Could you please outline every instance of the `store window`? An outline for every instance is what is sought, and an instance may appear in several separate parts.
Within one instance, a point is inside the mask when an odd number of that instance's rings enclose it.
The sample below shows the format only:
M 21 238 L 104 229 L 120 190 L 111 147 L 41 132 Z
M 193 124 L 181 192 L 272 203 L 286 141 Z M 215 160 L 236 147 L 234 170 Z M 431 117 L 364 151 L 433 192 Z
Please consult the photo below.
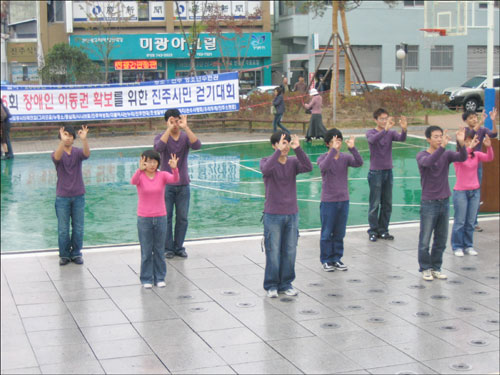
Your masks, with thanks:
M 409 45 L 407 46 L 406 57 L 406 65 L 405 69 L 408 70 L 413 70 L 418 71 L 419 67 L 418 60 L 419 62 L 419 46 L 417 45 Z M 396 70 L 401 70 L 402 64 L 402 60 L 401 60 L 396 57 L 395 56 L 396 62 Z M 396 45 L 395 51 L 397 51 L 401 48 L 400 45 Z
M 60 22 L 64 22 L 65 2 L 66 1 L 60 0 L 47 0 L 47 20 L 49 23 Z
M 405 0 L 404 2 L 404 6 L 407 7 L 424 6 L 424 1 L 422 0 L 418 0 L 412 1 L 414 0 L 408 0 L 410 1 Z
M 453 70 L 453 46 L 440 45 L 442 46 L 436 45 L 431 50 L 431 70 Z

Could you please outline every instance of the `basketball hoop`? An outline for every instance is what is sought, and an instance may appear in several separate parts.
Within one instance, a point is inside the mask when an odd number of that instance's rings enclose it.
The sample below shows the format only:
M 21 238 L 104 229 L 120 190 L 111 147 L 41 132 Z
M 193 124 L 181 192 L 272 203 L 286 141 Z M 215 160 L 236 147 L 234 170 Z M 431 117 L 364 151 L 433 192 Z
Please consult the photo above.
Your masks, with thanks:
M 426 33 L 425 36 L 446 36 L 446 29 L 436 28 L 421 28 L 420 31 L 422 31 Z M 432 35 L 434 34 L 439 34 L 437 35 Z

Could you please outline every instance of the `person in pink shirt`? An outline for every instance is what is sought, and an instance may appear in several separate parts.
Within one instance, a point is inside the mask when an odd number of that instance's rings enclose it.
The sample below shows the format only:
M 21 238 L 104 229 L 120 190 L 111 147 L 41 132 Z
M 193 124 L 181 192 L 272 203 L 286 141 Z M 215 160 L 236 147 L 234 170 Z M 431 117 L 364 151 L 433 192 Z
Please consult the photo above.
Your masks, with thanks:
M 475 151 L 476 147 L 480 142 L 477 135 L 467 134 L 465 141 L 468 157 L 464 162 L 455 162 L 454 165 L 456 173 L 456 182 L 453 193 L 454 215 L 454 223 L 452 228 L 451 243 L 453 252 L 455 256 L 463 257 L 464 253 L 471 255 L 478 255 L 477 251 L 473 247 L 474 224 L 480 201 L 480 183 L 478 177 L 478 169 L 481 162 L 488 162 L 493 160 L 494 156 L 493 148 L 491 146 L 491 140 L 487 133 L 484 137 L 483 144 L 487 149 L 487 153 Z
M 160 163 L 160 154 L 153 150 L 147 150 L 142 153 L 138 169 L 131 179 L 131 184 L 136 185 L 138 193 L 138 202 L 137 211 L 138 219 L 137 223 L 139 240 L 141 249 L 141 262 L 140 279 L 144 289 L 151 289 L 154 283 L 159 288 L 167 286 L 164 280 L 166 275 L 165 246 L 167 227 L 167 216 L 165 201 L 165 185 L 179 182 L 179 171 L 177 167 L 178 157 L 172 153 L 168 163 L 172 172 L 159 171 Z

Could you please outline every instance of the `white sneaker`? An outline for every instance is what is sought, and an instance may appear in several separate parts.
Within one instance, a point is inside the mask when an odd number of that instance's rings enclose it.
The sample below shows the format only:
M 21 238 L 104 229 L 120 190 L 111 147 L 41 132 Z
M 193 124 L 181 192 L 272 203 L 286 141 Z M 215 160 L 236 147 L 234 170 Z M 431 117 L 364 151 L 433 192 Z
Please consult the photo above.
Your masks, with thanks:
M 270 298 L 276 298 L 278 297 L 278 293 L 276 289 L 271 289 L 267 291 L 267 296 Z
M 456 249 L 458 250 L 454 250 L 453 252 L 455 256 L 459 257 L 463 257 L 464 255 L 464 253 L 462 249 Z
M 296 291 L 293 287 L 285 291 L 285 294 L 288 296 L 297 296 L 298 294 L 297 289 Z
M 477 256 L 478 254 L 478 253 L 474 248 L 470 247 L 468 248 L 466 248 L 464 252 L 469 255 Z
M 166 282 L 162 281 L 163 282 L 158 282 L 157 285 L 158 288 L 162 288 L 166 287 Z
M 439 271 L 432 270 L 431 273 L 433 278 L 438 279 L 444 280 L 448 278 L 447 275 L 443 274 Z
M 146 289 L 152 289 L 153 285 L 149 283 L 145 283 L 144 285 L 143 283 L 143 288 Z
M 432 281 L 434 279 L 432 273 L 430 269 L 426 270 L 423 270 L 422 273 L 423 279 L 427 281 Z

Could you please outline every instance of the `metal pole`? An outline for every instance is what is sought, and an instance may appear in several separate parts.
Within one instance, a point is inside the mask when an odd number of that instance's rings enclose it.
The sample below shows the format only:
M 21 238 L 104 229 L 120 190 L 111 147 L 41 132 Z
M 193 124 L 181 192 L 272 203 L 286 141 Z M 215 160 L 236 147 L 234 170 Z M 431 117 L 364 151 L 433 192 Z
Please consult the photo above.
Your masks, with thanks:
M 335 128 L 336 124 L 336 116 L 337 94 L 337 73 L 338 69 L 337 65 L 338 43 L 338 35 L 336 32 L 334 35 L 333 41 L 334 39 L 333 45 L 334 49 L 333 60 L 333 73 L 332 71 L 333 76 L 332 83 L 333 83 L 330 88 L 330 89 L 333 94 L 332 101 L 333 121 L 333 125 Z
M 402 63 L 401 68 L 401 89 L 403 90 L 405 86 L 405 75 L 406 63 L 407 55 L 405 45 L 404 43 L 401 43 L 399 47 L 405 51 L 405 55 L 401 62 Z
M 487 88 L 493 88 L 493 71 L 494 49 L 494 2 L 490 0 L 487 3 Z

